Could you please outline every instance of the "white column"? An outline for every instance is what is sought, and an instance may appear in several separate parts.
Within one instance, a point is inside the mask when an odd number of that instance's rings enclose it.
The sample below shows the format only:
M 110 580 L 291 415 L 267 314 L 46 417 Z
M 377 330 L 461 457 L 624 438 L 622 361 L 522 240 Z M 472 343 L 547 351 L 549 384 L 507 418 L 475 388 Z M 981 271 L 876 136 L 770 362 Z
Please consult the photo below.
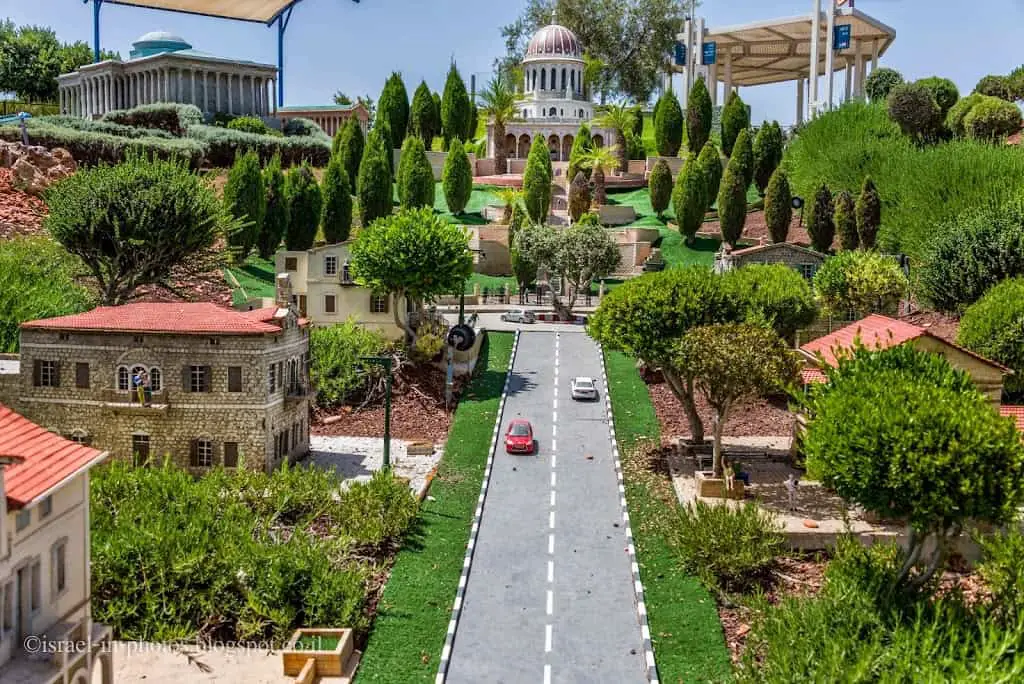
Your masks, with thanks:
M 797 80 L 797 108 L 796 123 L 799 124 L 803 122 L 804 112 L 804 79 L 801 75 Z
M 227 108 L 228 113 L 234 113 L 233 101 L 232 84 L 232 76 L 231 72 L 226 72 L 227 88 Z
M 221 110 L 221 99 L 220 95 L 221 91 L 220 86 L 220 73 L 215 71 L 213 75 L 215 87 L 215 95 L 216 103 L 215 111 L 220 112 Z
M 257 103 L 256 92 L 257 94 L 256 85 L 256 77 L 250 74 L 250 88 L 251 98 L 250 109 L 252 114 L 258 116 L 259 114 L 259 109 Z
M 163 101 L 171 101 L 170 90 L 170 72 L 169 68 L 163 68 L 163 82 L 164 86 Z
M 878 60 L 879 56 L 879 44 L 877 39 L 872 41 L 872 51 L 871 72 L 873 73 L 877 67 Z
M 106 105 L 105 112 L 114 109 L 114 95 L 113 88 L 114 84 L 112 75 L 108 75 L 104 77 L 104 84 L 106 92 Z
M 855 41 L 856 57 L 855 71 L 854 92 L 854 97 L 860 98 L 863 94 L 863 77 L 864 55 L 863 56 L 861 41 Z
M 844 102 L 849 102 L 851 98 L 852 90 L 853 64 L 848 58 L 846 58 L 845 79 L 845 85 Z
M 827 77 L 826 93 L 827 109 L 831 110 L 833 106 L 834 82 L 834 38 L 835 16 L 835 0 L 827 0 L 828 6 L 828 10 L 826 26 L 826 79 Z
M 176 102 L 185 103 L 184 94 L 184 76 L 182 68 L 176 69 L 177 77 L 175 99 Z
M 809 61 L 810 71 L 809 69 L 810 87 L 809 91 L 810 103 L 810 113 L 813 118 L 819 98 L 818 86 L 820 34 L 820 17 L 822 0 L 813 0 L 812 5 L 811 28 L 811 40 Z
M 277 89 L 276 78 L 272 78 L 270 82 L 271 84 L 271 98 L 273 113 L 273 115 L 276 115 L 278 111 L 277 108 Z

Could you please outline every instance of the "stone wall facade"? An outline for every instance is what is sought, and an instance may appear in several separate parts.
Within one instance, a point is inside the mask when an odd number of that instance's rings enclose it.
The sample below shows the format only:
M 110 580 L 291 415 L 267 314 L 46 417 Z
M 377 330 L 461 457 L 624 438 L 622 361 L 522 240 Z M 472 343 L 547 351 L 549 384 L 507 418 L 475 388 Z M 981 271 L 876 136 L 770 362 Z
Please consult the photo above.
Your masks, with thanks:
M 22 329 L 17 410 L 34 422 L 60 434 L 110 452 L 113 458 L 153 463 L 166 459 L 199 474 L 217 465 L 271 471 L 286 459 L 293 460 L 308 452 L 311 394 L 308 370 L 309 356 L 308 329 L 298 325 L 290 313 L 280 334 L 250 335 L 135 334 L 120 332 L 77 332 L 40 329 Z M 150 406 L 141 405 L 131 386 L 131 374 L 138 365 L 147 369 L 154 384 Z

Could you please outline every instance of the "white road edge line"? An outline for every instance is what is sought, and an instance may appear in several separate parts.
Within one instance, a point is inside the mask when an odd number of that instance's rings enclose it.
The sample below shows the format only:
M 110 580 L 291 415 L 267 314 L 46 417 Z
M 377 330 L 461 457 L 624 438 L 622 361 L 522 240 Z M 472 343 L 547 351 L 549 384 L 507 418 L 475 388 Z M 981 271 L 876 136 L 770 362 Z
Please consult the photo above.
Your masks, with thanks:
M 493 460 L 497 445 L 497 434 L 501 426 L 520 338 L 520 331 L 515 331 L 514 338 L 506 374 L 489 449 L 488 462 L 482 481 L 478 505 L 475 513 L 456 596 L 453 602 L 452 614 L 434 684 L 444 684 L 450 664 L 453 646 L 463 605 L 463 596 L 467 585 L 470 572 L 490 478 L 490 466 Z M 553 535 L 551 535 L 551 545 L 553 554 Z

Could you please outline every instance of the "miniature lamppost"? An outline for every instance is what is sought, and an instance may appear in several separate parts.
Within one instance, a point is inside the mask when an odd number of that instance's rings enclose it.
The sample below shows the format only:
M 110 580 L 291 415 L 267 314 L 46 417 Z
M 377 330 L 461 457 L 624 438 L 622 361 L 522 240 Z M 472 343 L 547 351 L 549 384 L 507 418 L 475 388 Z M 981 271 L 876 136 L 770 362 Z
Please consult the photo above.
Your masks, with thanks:
M 386 470 L 390 469 L 390 429 L 391 407 L 392 373 L 392 358 L 384 356 L 365 356 L 360 359 L 366 362 L 382 366 L 385 370 L 386 374 L 385 385 L 385 404 L 384 437 L 383 463 L 382 468 Z
M 32 116 L 30 113 L 25 112 L 21 112 L 17 115 L 20 121 L 20 128 L 22 135 L 22 142 L 26 147 L 29 145 L 29 141 L 27 129 L 26 120 Z

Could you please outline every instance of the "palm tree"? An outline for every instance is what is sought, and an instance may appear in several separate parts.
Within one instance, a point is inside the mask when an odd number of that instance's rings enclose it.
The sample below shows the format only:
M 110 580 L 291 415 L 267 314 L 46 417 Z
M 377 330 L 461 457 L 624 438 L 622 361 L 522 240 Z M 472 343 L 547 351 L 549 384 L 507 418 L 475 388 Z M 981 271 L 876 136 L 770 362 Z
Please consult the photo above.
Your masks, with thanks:
M 613 104 L 605 107 L 601 114 L 593 119 L 592 126 L 614 129 L 619 141 L 618 145 L 619 149 L 618 168 L 625 173 L 628 166 L 627 134 L 631 134 L 635 123 L 636 114 L 633 107 L 620 104 Z
M 489 117 L 493 125 L 492 132 L 494 143 L 495 172 L 501 174 L 506 173 L 505 125 L 517 118 L 520 96 L 515 91 L 508 78 L 499 70 L 479 94 L 481 109 L 485 115 Z
M 496 192 L 497 197 L 504 205 L 503 223 L 507 225 L 511 223 L 512 215 L 515 205 L 523 199 L 524 193 L 521 189 L 513 188 L 504 188 Z
M 605 177 L 605 169 L 612 169 L 619 162 L 619 145 L 596 147 L 586 152 L 581 158 L 581 166 L 592 169 L 591 180 L 594 186 L 593 204 L 599 206 L 606 203 Z

